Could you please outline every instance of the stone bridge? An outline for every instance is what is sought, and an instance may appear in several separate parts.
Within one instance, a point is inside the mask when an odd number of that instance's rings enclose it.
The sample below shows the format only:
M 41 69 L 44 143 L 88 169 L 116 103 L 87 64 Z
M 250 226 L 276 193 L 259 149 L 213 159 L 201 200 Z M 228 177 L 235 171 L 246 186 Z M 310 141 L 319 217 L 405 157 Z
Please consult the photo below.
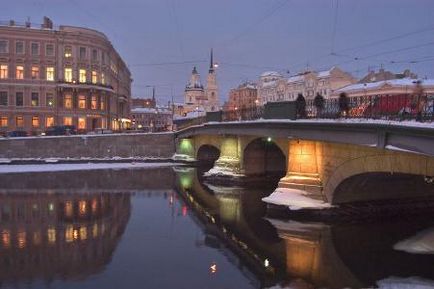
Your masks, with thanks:
M 213 175 L 242 177 L 260 175 L 266 173 L 283 173 L 276 192 L 294 193 L 319 201 L 321 205 L 331 205 L 351 202 L 401 198 L 434 196 L 434 185 L 430 184 L 434 175 L 434 129 L 430 127 L 405 126 L 376 123 L 316 122 L 274 121 L 262 121 L 223 123 L 210 123 L 185 129 L 176 133 L 176 146 L 177 156 L 181 158 L 202 160 L 216 159 L 214 166 L 207 174 Z M 397 185 L 391 184 L 385 187 L 368 190 L 361 188 L 353 188 L 349 190 L 339 190 L 340 185 L 345 183 L 367 185 L 372 175 L 377 178 L 390 177 L 400 180 L 399 187 L 407 180 L 406 185 L 412 188 L 411 194 L 396 191 Z M 302 201 L 298 206 L 302 208 L 310 208 L 311 203 Z M 273 203 L 277 200 L 268 198 L 269 203 Z M 418 176 L 416 181 L 408 176 Z M 353 177 L 359 178 L 357 183 Z

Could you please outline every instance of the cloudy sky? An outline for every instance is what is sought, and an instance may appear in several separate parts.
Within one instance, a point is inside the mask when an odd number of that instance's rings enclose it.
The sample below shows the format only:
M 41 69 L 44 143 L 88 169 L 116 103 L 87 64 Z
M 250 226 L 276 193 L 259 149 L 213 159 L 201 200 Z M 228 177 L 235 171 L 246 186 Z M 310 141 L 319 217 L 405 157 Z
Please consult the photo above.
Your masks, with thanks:
M 133 95 L 147 97 L 151 95 L 151 89 L 146 85 L 156 85 L 157 95 L 161 103 L 165 103 L 170 97 L 172 87 L 176 100 L 181 102 L 184 87 L 189 78 L 192 67 L 196 65 L 205 83 L 210 49 L 214 47 L 215 59 L 219 63 L 218 76 L 222 99 L 226 99 L 229 89 L 246 80 L 256 80 L 262 72 L 272 70 L 287 74 L 294 74 L 308 68 L 320 70 L 336 65 L 358 77 L 364 75 L 369 67 L 377 69 L 382 65 L 387 69 L 398 71 L 409 68 L 422 77 L 434 78 L 434 1 L 428 0 L 233 0 L 35 0 L 14 0 L 1 3 L 0 20 L 13 19 L 24 22 L 29 16 L 31 22 L 40 23 L 44 15 L 49 16 L 56 25 L 63 24 L 90 27 L 105 33 L 131 69 L 133 76 Z

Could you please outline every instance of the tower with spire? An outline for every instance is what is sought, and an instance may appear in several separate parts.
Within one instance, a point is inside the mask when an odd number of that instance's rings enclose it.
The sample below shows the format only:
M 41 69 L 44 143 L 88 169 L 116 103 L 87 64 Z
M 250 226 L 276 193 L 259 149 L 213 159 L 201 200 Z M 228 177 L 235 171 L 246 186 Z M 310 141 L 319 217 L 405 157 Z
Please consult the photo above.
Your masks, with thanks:
M 198 74 L 196 67 L 193 68 L 190 79 L 185 89 L 184 100 L 185 107 L 187 111 L 192 111 L 196 109 L 203 109 L 207 111 L 215 111 L 219 109 L 219 101 L 218 88 L 216 78 L 215 63 L 213 57 L 213 51 L 211 48 L 210 59 L 210 65 L 208 74 L 207 79 L 207 85 L 205 89 L 201 83 L 199 72 Z
M 211 49 L 210 56 L 210 63 L 209 72 L 207 78 L 207 84 L 206 91 L 209 109 L 211 111 L 215 111 L 219 109 L 219 100 L 218 87 L 216 77 L 215 64 L 213 58 L 213 49 Z

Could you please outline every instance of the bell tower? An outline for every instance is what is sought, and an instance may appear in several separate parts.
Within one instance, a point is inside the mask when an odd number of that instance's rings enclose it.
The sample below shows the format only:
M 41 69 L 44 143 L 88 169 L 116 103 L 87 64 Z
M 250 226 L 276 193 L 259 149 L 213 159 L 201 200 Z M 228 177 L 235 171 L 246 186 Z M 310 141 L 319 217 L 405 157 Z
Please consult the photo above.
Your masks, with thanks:
M 220 104 L 218 91 L 218 87 L 216 78 L 216 74 L 215 67 L 216 69 L 216 64 L 213 59 L 213 49 L 211 49 L 210 56 L 210 63 L 209 72 L 207 78 L 207 82 L 206 93 L 208 105 L 207 106 L 207 110 L 210 111 L 215 111 L 219 110 Z

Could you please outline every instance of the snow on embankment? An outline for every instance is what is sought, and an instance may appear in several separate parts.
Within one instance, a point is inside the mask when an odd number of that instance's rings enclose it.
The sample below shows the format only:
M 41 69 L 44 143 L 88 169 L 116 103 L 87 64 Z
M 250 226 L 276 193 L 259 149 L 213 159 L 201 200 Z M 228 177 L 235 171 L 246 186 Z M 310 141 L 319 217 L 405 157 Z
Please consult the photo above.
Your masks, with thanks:
M 279 205 L 286 206 L 292 210 L 309 209 L 322 209 L 331 208 L 332 205 L 321 200 L 311 198 L 307 192 L 301 190 L 295 189 L 281 188 L 277 188 L 271 195 L 261 200 L 269 204 Z
M 117 169 L 131 169 L 154 168 L 167 167 L 176 165 L 180 164 L 170 163 L 138 163 L 133 162 L 129 163 L 91 163 L 69 164 L 53 164 L 19 165 L 0 165 L 0 174 L 9 173 L 18 173 L 41 172 L 68 171 L 94 170 Z
M 384 279 L 377 282 L 378 288 L 381 289 L 433 289 L 434 287 L 434 281 L 432 280 L 424 279 L 416 277 L 405 278 L 391 277 L 390 278 Z
M 399 242 L 393 246 L 395 250 L 403 251 L 408 253 L 417 254 L 434 254 L 434 227 L 424 230 L 409 238 Z

